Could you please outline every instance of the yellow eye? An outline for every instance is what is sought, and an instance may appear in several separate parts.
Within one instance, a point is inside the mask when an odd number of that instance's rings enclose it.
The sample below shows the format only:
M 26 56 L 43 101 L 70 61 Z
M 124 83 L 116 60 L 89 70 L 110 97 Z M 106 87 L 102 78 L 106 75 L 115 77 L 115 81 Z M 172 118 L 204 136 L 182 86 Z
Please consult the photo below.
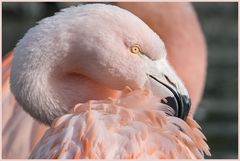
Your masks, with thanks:
M 135 54 L 139 54 L 141 51 L 139 47 L 138 46 L 135 46 L 131 47 L 131 52 Z

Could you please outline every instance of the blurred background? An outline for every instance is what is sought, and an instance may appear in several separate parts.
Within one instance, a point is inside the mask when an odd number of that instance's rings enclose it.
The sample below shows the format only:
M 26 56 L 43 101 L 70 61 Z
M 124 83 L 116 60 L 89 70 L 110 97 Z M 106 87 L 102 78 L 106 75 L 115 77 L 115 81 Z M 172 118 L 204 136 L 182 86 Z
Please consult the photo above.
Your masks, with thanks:
M 238 103 L 237 99 L 238 91 L 238 28 L 238 4 L 235 2 L 231 3 L 227 2 L 219 3 L 205 3 L 200 2 L 196 3 L 192 3 L 197 12 L 203 31 L 205 34 L 208 46 L 208 69 L 206 85 L 203 99 L 197 112 L 195 118 L 201 126 L 204 133 L 208 139 L 208 143 L 211 149 L 212 159 L 234 159 L 238 158 Z M 64 2 L 60 3 L 53 2 L 49 3 L 26 3 L 4 2 L 2 4 L 2 56 L 14 48 L 16 43 L 24 36 L 28 29 L 36 25 L 36 22 L 45 17 L 50 16 L 61 9 L 70 6 L 80 4 L 78 3 L 68 3 Z

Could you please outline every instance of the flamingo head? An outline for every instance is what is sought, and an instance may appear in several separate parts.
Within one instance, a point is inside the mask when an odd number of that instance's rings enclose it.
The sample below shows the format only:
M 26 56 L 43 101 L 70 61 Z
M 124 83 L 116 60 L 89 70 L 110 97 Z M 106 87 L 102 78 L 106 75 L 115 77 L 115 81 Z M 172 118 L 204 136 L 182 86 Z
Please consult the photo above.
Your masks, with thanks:
M 118 97 L 122 90 L 127 86 L 133 89 L 145 88 L 151 90 L 155 96 L 159 97 L 161 102 L 170 106 L 173 110 L 173 115 L 184 119 L 188 113 L 190 106 L 190 99 L 187 91 L 181 80 L 176 74 L 167 61 L 167 56 L 163 41 L 146 24 L 133 14 L 116 6 L 100 4 L 89 4 L 65 9 L 51 17 L 41 20 L 38 25 L 30 29 L 17 45 L 14 51 L 14 57 L 10 79 L 11 89 L 17 100 L 21 104 L 25 110 L 38 120 L 46 124 L 51 124 L 53 119 L 68 112 L 75 104 L 93 99 L 98 100 L 110 97 Z

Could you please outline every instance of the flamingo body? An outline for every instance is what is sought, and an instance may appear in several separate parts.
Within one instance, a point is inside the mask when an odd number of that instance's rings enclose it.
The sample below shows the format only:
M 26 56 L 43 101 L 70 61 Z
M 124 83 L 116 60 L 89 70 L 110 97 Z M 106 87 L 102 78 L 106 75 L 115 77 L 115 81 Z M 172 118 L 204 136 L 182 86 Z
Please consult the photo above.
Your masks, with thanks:
M 178 118 L 167 115 L 165 113 L 172 113 L 172 109 L 159 103 L 159 99 L 153 96 L 150 91 L 144 90 L 138 90 L 132 91 L 126 88 L 119 99 L 112 99 L 97 101 L 93 100 L 83 104 L 77 104 L 74 108 L 71 113 L 67 114 L 56 119 L 32 152 L 30 158 L 47 159 L 82 159 L 86 158 L 97 159 L 109 159 L 113 158 L 124 159 L 134 159 L 141 158 L 148 159 L 152 158 L 163 159 L 175 159 L 179 158 L 196 159 L 202 159 L 205 153 L 210 155 L 208 147 L 204 140 L 205 138 L 199 129 L 199 125 L 190 117 L 187 118 L 186 122 Z
M 24 158 L 28 157 L 33 148 L 40 139 L 44 134 L 47 128 L 48 127 L 36 121 L 36 115 L 34 115 L 32 110 L 30 113 L 35 119 L 30 117 L 22 108 L 25 102 L 24 100 L 18 100 L 18 103 L 10 90 L 9 77 L 11 70 L 12 57 L 13 57 L 11 52 L 9 56 L 4 59 L 3 64 L 3 128 L 3 158 Z M 58 113 L 58 115 L 54 114 L 50 120 L 44 116 L 40 120 L 50 125 L 53 119 L 54 121 L 51 127 L 39 143 L 30 157 L 35 158 L 40 158 L 39 155 L 45 153 L 42 158 L 84 158 L 109 158 L 114 156 L 117 158 L 136 158 L 141 157 L 146 158 L 150 153 L 141 149 L 141 147 L 137 148 L 142 152 L 140 155 L 139 150 L 136 154 L 136 149 L 131 153 L 121 153 L 121 155 L 114 155 L 114 153 L 110 153 L 109 155 L 99 155 L 101 150 L 101 153 L 108 148 L 106 146 L 98 149 L 98 154 L 92 155 L 95 151 L 91 151 L 88 146 L 94 143 L 84 144 L 88 147 L 81 149 L 81 156 L 78 150 L 70 155 L 63 153 L 59 153 L 61 149 L 66 150 L 62 145 L 62 143 L 59 139 L 66 136 L 66 134 L 70 134 L 65 130 L 72 126 L 69 121 L 72 120 L 75 116 L 80 115 L 84 117 L 80 125 L 74 127 L 75 130 L 79 130 L 79 126 L 85 124 L 87 120 L 86 115 L 90 115 L 94 116 L 92 119 L 100 119 L 97 117 L 103 115 L 104 110 L 100 111 L 94 109 L 93 115 L 92 115 L 92 111 L 88 104 L 83 104 L 77 105 L 75 109 L 70 112 L 69 120 L 62 119 L 62 117 L 65 118 L 66 111 Z M 152 93 L 147 90 L 148 92 L 145 91 L 127 92 L 129 94 L 123 94 L 119 91 L 127 84 L 124 84 L 116 89 L 112 90 L 111 88 L 116 86 L 116 84 L 112 84 L 108 87 L 108 83 L 104 82 L 98 83 L 103 77 L 99 77 L 100 79 L 92 81 L 84 77 L 85 83 L 87 83 L 82 86 L 86 87 L 87 86 L 92 89 L 87 91 L 85 87 L 85 94 L 84 99 L 78 99 L 79 97 L 72 103 L 69 110 L 75 105 L 80 102 L 84 102 L 89 100 L 93 100 L 94 107 L 99 107 L 101 103 L 105 103 L 109 110 L 112 106 L 113 102 L 125 102 L 127 98 L 131 100 L 130 105 L 121 105 L 118 110 L 128 112 L 133 110 L 127 108 L 129 107 L 134 108 L 133 112 L 140 108 L 135 108 L 135 106 L 139 107 L 134 99 L 129 95 L 132 95 L 135 99 L 137 94 L 150 100 L 156 100 L 155 96 L 152 96 Z M 179 154 L 174 156 L 171 154 L 164 156 L 172 158 L 175 157 L 179 158 L 183 157 L 188 158 L 199 158 L 203 157 L 202 152 L 209 154 L 207 149 L 208 149 L 204 142 L 204 138 L 198 130 L 194 135 L 199 137 L 201 141 L 192 146 L 198 149 L 196 154 L 187 150 L 187 154 L 185 155 Z M 51 153 L 46 152 L 46 145 L 43 140 L 50 141 L 45 137 L 51 135 L 55 137 L 53 137 L 57 142 L 56 146 L 59 151 Z M 198 128 L 196 123 L 193 121 L 188 121 L 192 119 L 190 114 L 186 121 L 188 123 L 183 123 L 182 127 L 188 126 L 194 131 Z M 164 111 L 159 111 L 160 114 L 155 117 L 167 122 L 168 118 Z M 66 77 L 65 82 L 63 88 L 68 87 L 67 82 L 73 82 L 73 80 L 76 80 L 74 75 L 67 75 L 70 77 Z M 148 104 L 143 102 L 139 102 L 144 104 L 144 108 L 141 106 L 140 110 L 149 106 L 151 110 L 160 107 L 152 103 Z M 57 129 L 57 132 L 55 126 L 60 122 L 64 122 L 64 128 Z M 116 112 L 112 111 L 107 111 L 110 116 L 113 114 L 118 117 L 121 117 L 122 115 Z M 165 157 L 159 153 L 155 151 L 152 157 L 163 158 Z M 167 48 L 174 48 L 175 44 L 171 46 L 171 39 L 166 40 L 168 43 Z M 72 92 L 73 96 L 81 91 L 76 88 L 78 86 L 75 86 L 74 90 L 76 91 Z M 150 57 L 154 58 L 154 57 L 158 55 L 150 55 L 152 54 L 157 54 L 154 52 L 148 52 Z M 146 126 L 142 129 L 146 129 L 149 133 L 154 131 Z M 168 131 L 168 124 L 166 122 L 163 129 Z M 153 114 L 154 118 L 156 114 L 152 113 L 147 117 L 151 120 Z M 115 134 L 122 130 L 121 128 L 115 128 Z M 131 116 L 129 116 L 129 120 L 134 120 L 135 113 Z M 157 33 L 162 33 L 161 28 L 156 28 Z M 87 107 L 85 112 L 78 109 L 83 107 Z M 123 7 L 127 8 L 131 10 L 128 5 L 123 3 Z M 133 12 L 137 11 L 138 5 L 133 8 Z M 105 128 L 109 128 L 106 124 L 108 123 L 102 122 Z M 152 123 L 157 125 L 159 122 L 152 120 Z M 174 131 L 179 131 L 179 128 L 175 126 Z M 40 104 L 38 102 L 35 107 L 38 109 Z M 132 85 L 137 82 L 132 81 L 129 85 Z M 81 146 L 78 139 L 76 145 Z M 180 75 L 185 72 L 180 69 Z M 190 140 L 195 138 L 190 134 Z M 148 19 L 152 22 L 150 19 L 154 20 L 154 16 Z M 142 144 L 146 145 L 146 139 Z M 44 147 L 44 149 L 38 149 L 38 147 Z M 111 101 L 106 98 L 112 97 Z M 48 106 L 41 106 L 44 107 L 48 110 Z M 148 139 L 152 140 L 151 139 L 150 135 L 148 135 Z M 84 136 L 83 139 L 90 137 L 88 136 Z M 41 100 L 42 103 L 46 102 L 45 100 Z M 21 71 L 17 70 L 19 71 L 14 73 L 21 73 Z M 161 135 L 152 139 L 157 139 Z M 19 93 L 15 93 L 15 96 L 20 94 Z M 18 51 L 23 49 L 19 47 Z M 14 67 L 18 66 L 16 62 Z M 195 103 L 193 108 L 197 107 Z M 113 122 L 112 126 L 116 123 L 118 122 Z M 93 127 L 91 124 L 88 128 Z M 191 129 L 187 131 L 191 133 Z M 166 34 L 161 36 L 166 37 Z M 66 109 L 66 106 L 61 106 Z M 140 120 L 144 123 L 145 124 L 144 120 Z M 109 131 L 108 130 L 109 134 L 113 131 Z M 61 132 L 61 135 L 56 134 Z M 173 32 L 169 30 L 166 32 Z M 160 42 L 160 46 L 164 48 L 161 44 Z M 189 81 L 184 79 L 187 83 Z M 74 141 L 70 139 L 69 142 Z M 145 5 L 151 8 L 149 5 Z M 160 7 L 165 5 L 159 5 Z M 68 98 L 64 99 L 68 101 Z M 104 100 L 102 102 L 98 100 Z M 44 109 L 43 112 L 47 112 Z M 174 114 L 170 112 L 172 116 Z M 170 125 L 171 128 L 174 125 Z M 174 133 L 173 136 L 177 136 Z M 20 148 L 24 146 L 26 148 Z M 55 92 L 60 93 L 61 91 Z M 123 129 L 126 127 L 122 126 Z M 115 144 L 117 147 L 118 143 Z M 174 61 L 172 61 L 174 66 Z M 87 63 L 85 66 L 89 65 Z M 31 70 L 34 69 L 30 67 Z M 192 90 L 194 88 L 189 88 Z M 28 112 L 30 110 L 25 110 Z M 175 118 L 171 116 L 170 118 Z M 121 3 L 118 5 L 122 5 Z M 174 79 L 178 77 L 174 77 Z M 135 102 L 133 104 L 131 102 Z M 179 8 L 175 9 L 178 10 Z M 40 37 L 36 38 L 39 39 Z M 171 63 L 171 56 L 170 61 Z M 184 37 L 183 40 L 184 43 Z M 156 145 L 155 148 L 156 151 Z

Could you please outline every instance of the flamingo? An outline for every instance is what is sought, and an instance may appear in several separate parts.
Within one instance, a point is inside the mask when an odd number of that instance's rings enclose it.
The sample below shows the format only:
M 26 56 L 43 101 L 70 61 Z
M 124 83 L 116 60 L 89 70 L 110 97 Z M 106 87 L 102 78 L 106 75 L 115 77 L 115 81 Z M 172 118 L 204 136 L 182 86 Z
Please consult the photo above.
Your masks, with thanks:
M 18 44 L 14 51 L 14 56 L 11 73 L 11 89 L 17 100 L 24 110 L 41 123 L 53 126 L 46 133 L 44 139 L 50 134 L 59 120 L 70 112 L 79 114 L 79 109 L 83 109 L 87 105 L 81 103 L 91 100 L 103 100 L 109 102 L 108 98 L 122 102 L 121 100 L 127 100 L 124 90 L 128 85 L 131 93 L 127 97 L 134 97 L 136 102 L 134 95 L 139 94 L 143 97 L 147 95 L 149 100 L 153 100 L 147 105 L 151 109 L 155 109 L 160 106 L 155 104 L 161 103 L 161 117 L 163 121 L 170 117 L 173 119 L 179 118 L 177 122 L 184 122 L 179 126 L 182 128 L 190 127 L 193 131 L 199 128 L 197 124 L 191 119 L 192 113 L 188 114 L 190 105 L 187 91 L 182 82 L 168 63 L 166 56 L 166 51 L 163 43 L 159 37 L 145 24 L 139 19 L 131 13 L 114 6 L 108 5 L 93 4 L 76 7 L 68 8 L 52 17 L 42 20 L 40 24 L 30 30 Z M 48 127 L 44 127 L 35 122 L 24 112 L 16 107 L 7 112 L 18 117 L 22 124 L 26 123 L 26 127 L 17 130 L 28 133 L 24 137 L 29 137 L 33 132 L 27 128 L 37 126 L 40 130 L 34 131 L 38 137 L 31 138 L 35 144 Z M 179 156 L 171 154 L 167 157 L 173 157 L 202 158 L 203 152 L 209 154 L 207 145 L 203 142 L 202 135 L 198 130 L 198 133 L 189 134 L 193 140 L 197 136 L 201 141 L 195 144 L 197 148 L 195 155 L 187 147 L 189 155 L 178 154 Z M 7 74 L 3 76 L 3 87 L 10 95 L 8 79 L 10 67 L 4 64 L 4 70 Z M 11 123 L 11 116 L 3 118 L 4 128 Z M 9 130 L 4 130 L 7 140 L 14 129 Z M 6 149 L 12 148 L 6 145 L 4 150 L 7 157 L 9 155 Z M 8 102 L 7 99 L 14 99 L 10 97 L 3 97 L 3 102 Z M 33 144 L 27 147 L 25 153 L 35 145 Z M 10 62 L 12 58 L 10 55 L 5 62 Z M 43 140 L 36 147 L 42 146 Z M 35 147 L 34 151 L 38 151 L 40 149 Z M 161 153 L 160 158 L 165 158 Z M 30 156 L 34 158 L 34 152 Z M 18 145 L 22 144 L 17 140 Z M 130 20 L 126 22 L 126 17 Z M 68 126 L 68 122 L 64 125 Z

